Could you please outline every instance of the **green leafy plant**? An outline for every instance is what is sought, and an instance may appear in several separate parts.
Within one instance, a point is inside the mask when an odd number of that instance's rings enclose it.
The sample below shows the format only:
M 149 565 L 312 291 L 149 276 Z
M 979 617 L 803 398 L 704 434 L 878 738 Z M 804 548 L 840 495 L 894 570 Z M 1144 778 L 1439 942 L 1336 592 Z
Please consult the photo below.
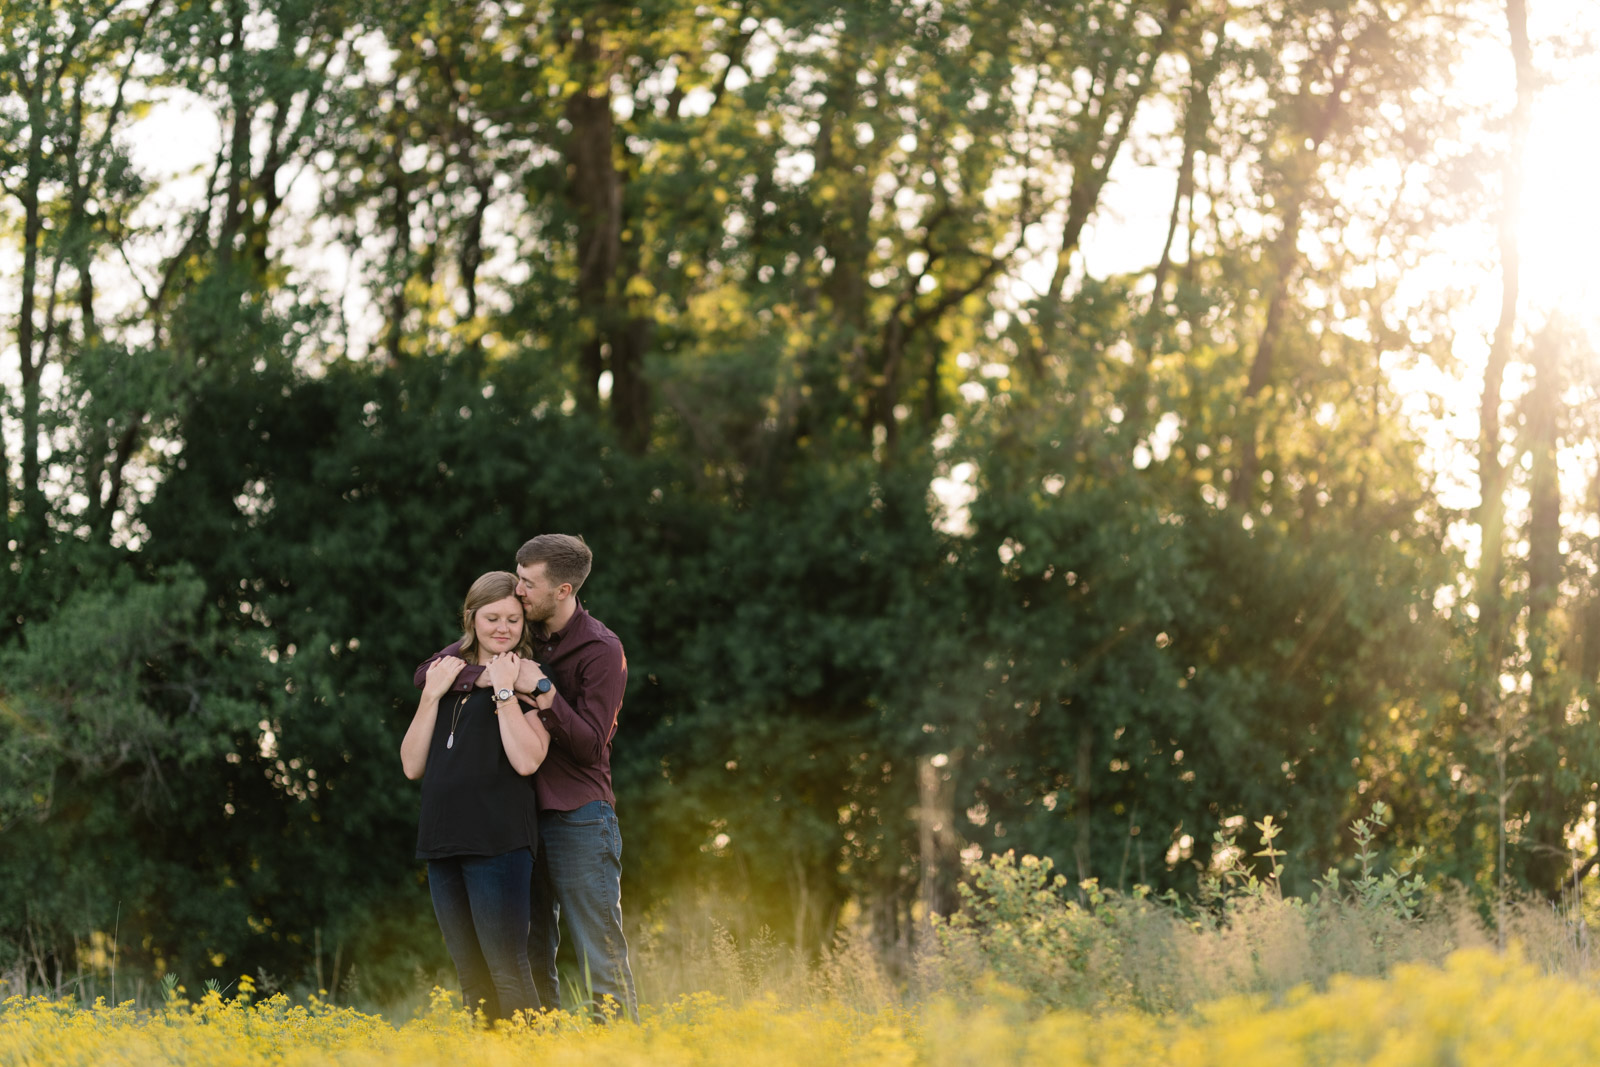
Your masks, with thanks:
M 1400 918 L 1410 920 L 1418 915 L 1426 882 L 1415 871 L 1425 853 L 1421 847 L 1414 848 L 1400 859 L 1399 864 L 1381 873 L 1376 870 L 1377 856 L 1373 843 L 1381 831 L 1387 827 L 1391 811 L 1384 802 L 1376 801 L 1369 815 L 1353 822 L 1350 827 L 1358 848 L 1355 857 L 1360 866 L 1360 874 L 1350 885 L 1360 906 L 1374 910 L 1390 910 Z M 1331 868 L 1318 884 L 1326 892 L 1338 896 L 1343 889 L 1338 868 Z

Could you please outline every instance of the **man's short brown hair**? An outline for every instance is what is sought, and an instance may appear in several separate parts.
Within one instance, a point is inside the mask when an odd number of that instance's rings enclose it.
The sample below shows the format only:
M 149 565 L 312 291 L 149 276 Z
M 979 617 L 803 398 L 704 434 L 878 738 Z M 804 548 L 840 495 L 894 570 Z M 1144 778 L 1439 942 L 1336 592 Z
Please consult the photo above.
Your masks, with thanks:
M 592 552 L 580 536 L 561 534 L 541 534 L 527 541 L 517 551 L 515 559 L 519 567 L 545 562 L 549 577 L 555 585 L 570 584 L 575 594 L 591 571 L 593 559 Z

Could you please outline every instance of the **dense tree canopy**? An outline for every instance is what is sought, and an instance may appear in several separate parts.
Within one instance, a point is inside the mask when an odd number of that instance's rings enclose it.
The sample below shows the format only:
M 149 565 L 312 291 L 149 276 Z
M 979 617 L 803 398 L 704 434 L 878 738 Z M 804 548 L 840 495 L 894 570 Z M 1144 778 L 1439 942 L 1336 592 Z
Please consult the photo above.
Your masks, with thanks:
M 632 671 L 614 755 L 633 915 L 685 887 L 714 882 L 812 949 L 857 905 L 885 947 L 908 945 L 920 907 L 949 907 L 958 849 L 1028 849 L 1103 885 L 1192 888 L 1223 825 L 1273 814 L 1304 879 L 1349 853 L 1343 827 L 1385 799 L 1404 845 L 1427 844 L 1434 879 L 1555 892 L 1575 866 L 1567 844 L 1600 797 L 1592 702 L 1600 664 L 1596 499 L 1563 496 L 1557 458 L 1596 439 L 1593 371 L 1582 324 L 1518 325 L 1513 240 L 1482 271 L 1512 292 L 1485 392 L 1483 504 L 1469 512 L 1441 502 L 1438 465 L 1395 373 L 1452 362 L 1468 294 L 1418 282 L 1444 231 L 1493 233 L 1515 198 L 1529 48 L 1519 0 L 906 0 L 587 3 L 414 0 L 15 0 L 0 10 L 0 221 L 4 372 L 0 688 L 0 966 L 50 979 L 98 964 L 90 948 L 111 931 L 126 967 L 198 977 L 256 967 L 293 979 L 353 963 L 378 994 L 443 960 L 411 847 L 417 799 L 395 756 L 414 704 L 412 664 L 450 640 L 465 587 L 541 530 L 583 533 L 598 557 L 583 602 L 623 637 Z M 1164 241 L 1096 273 L 1087 246 L 1116 231 L 1116 175 L 1138 164 L 1164 173 Z M 164 107 L 212 154 L 195 173 L 167 173 L 134 150 Z M 1506 97 L 1486 112 L 1452 92 L 1462 55 L 1508 38 Z

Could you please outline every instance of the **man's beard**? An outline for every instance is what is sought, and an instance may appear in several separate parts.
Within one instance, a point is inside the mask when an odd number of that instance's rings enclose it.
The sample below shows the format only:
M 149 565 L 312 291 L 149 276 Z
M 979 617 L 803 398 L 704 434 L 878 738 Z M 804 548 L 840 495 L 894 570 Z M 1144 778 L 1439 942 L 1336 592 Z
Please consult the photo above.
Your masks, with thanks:
M 542 604 L 525 600 L 522 602 L 525 622 L 543 625 L 553 617 L 556 605 L 553 598 Z

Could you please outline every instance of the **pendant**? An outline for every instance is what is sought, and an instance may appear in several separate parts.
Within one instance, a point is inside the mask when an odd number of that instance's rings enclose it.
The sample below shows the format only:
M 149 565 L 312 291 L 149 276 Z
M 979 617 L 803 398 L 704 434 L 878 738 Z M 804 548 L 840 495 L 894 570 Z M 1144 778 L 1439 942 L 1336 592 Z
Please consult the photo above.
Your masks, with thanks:
M 453 748 L 454 736 L 453 730 L 447 737 L 447 749 Z

